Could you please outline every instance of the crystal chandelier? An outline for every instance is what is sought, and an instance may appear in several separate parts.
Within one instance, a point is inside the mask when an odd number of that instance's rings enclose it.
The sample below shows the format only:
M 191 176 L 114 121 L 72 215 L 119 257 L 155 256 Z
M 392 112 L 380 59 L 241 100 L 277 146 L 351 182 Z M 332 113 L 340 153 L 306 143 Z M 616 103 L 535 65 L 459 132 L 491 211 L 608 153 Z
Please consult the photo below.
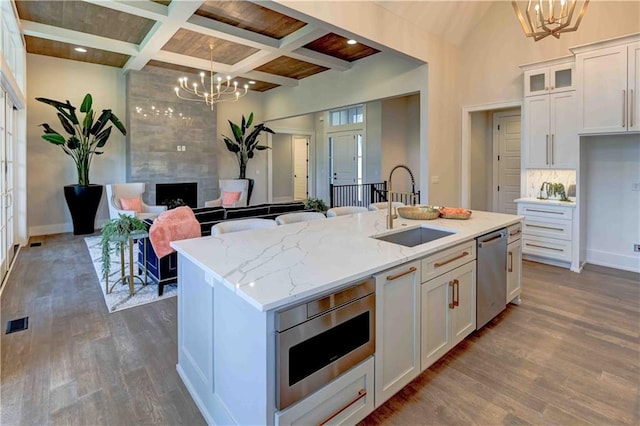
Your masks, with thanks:
M 581 7 L 574 24 L 572 25 L 575 11 L 579 0 L 528 0 L 524 16 L 517 1 L 512 1 L 513 8 L 522 26 L 524 32 L 527 37 L 533 37 L 534 41 L 540 40 L 550 35 L 559 38 L 561 33 L 566 32 L 576 31 L 587 8 L 589 0 L 584 0 Z
M 214 79 L 213 66 L 213 43 L 210 43 L 210 59 L 209 84 L 208 92 L 205 83 L 205 72 L 200 72 L 200 85 L 196 82 L 189 82 L 187 77 L 182 77 L 178 79 L 180 85 L 174 88 L 176 96 L 181 99 L 190 101 L 203 102 L 213 110 L 213 106 L 217 103 L 224 102 L 234 102 L 246 95 L 249 87 L 248 83 L 244 85 L 244 90 L 238 88 L 238 81 L 231 81 L 231 77 L 228 75 L 224 81 L 220 76 Z

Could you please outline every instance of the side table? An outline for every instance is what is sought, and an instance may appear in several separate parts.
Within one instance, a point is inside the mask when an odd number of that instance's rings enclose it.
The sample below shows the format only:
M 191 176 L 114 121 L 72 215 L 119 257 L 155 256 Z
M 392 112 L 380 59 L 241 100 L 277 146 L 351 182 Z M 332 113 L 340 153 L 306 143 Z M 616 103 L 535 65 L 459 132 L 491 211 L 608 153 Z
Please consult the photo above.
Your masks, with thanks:
M 120 265 L 121 277 L 110 286 L 108 276 L 105 280 L 106 293 L 109 294 L 117 283 L 129 284 L 129 292 L 132 297 L 134 294 L 134 282 L 137 278 L 144 287 L 148 282 L 148 274 L 146 265 L 147 261 L 147 245 L 143 243 L 143 257 L 144 261 L 142 269 L 144 270 L 144 279 L 142 273 L 136 274 L 135 269 L 136 265 L 133 254 L 135 242 L 140 239 L 144 240 L 150 235 L 145 231 L 141 231 L 130 234 L 128 237 L 114 237 L 109 241 L 118 245 L 120 252 Z M 128 258 L 129 274 L 125 274 L 125 246 L 128 246 Z

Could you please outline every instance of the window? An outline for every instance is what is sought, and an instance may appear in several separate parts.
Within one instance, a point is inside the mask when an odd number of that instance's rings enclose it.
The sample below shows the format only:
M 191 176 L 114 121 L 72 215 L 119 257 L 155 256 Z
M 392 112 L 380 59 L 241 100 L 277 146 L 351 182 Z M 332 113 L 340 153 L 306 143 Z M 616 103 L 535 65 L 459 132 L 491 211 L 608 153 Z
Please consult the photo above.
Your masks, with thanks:
M 363 106 L 361 105 L 342 109 L 330 111 L 330 126 L 337 126 L 360 123 L 364 123 L 364 117 Z

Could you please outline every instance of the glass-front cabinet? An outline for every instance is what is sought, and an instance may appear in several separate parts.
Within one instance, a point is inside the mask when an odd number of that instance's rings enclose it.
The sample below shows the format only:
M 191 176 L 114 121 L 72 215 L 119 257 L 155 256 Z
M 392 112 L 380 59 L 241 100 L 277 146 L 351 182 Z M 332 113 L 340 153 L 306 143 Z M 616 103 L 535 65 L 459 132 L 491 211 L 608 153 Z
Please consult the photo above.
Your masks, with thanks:
M 524 75 L 525 96 L 533 96 L 561 92 L 575 89 L 574 76 L 575 67 L 573 57 L 569 56 L 542 63 L 537 63 L 527 70 L 528 66 L 522 66 L 525 70 Z

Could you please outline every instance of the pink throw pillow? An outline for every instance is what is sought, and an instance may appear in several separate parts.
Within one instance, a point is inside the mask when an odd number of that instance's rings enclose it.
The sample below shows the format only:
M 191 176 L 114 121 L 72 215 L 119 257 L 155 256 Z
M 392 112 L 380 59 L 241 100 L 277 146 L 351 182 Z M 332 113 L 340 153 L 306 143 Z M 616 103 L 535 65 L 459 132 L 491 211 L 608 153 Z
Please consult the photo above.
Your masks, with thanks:
M 242 192 L 225 192 L 223 193 L 222 202 L 222 206 L 232 206 L 239 200 L 241 193 Z
M 127 210 L 136 212 L 137 213 L 141 213 L 142 211 L 142 204 L 141 199 L 140 197 L 137 197 L 133 198 L 121 198 L 120 201 L 123 210 Z

